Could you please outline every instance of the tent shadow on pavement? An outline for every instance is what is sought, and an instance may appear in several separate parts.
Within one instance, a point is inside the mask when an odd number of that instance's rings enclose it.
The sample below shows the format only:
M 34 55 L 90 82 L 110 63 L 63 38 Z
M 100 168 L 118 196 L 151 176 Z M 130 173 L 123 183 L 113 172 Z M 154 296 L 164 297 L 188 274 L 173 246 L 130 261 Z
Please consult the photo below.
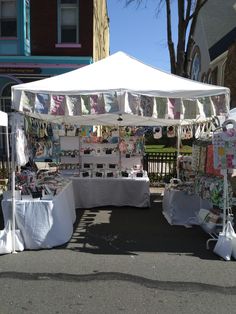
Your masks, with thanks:
M 151 193 L 151 208 L 115 207 L 102 207 L 85 210 L 77 209 L 77 218 L 74 228 L 74 232 L 70 241 L 65 245 L 58 247 L 58 249 L 64 248 L 75 251 L 93 254 L 139 255 L 140 252 L 165 253 L 180 255 L 190 255 L 209 260 L 217 260 L 218 258 L 213 252 L 213 242 L 210 246 L 210 250 L 206 250 L 206 242 L 209 237 L 199 226 L 192 226 L 190 229 L 183 226 L 172 226 L 167 222 L 162 213 L 162 198 L 160 194 Z

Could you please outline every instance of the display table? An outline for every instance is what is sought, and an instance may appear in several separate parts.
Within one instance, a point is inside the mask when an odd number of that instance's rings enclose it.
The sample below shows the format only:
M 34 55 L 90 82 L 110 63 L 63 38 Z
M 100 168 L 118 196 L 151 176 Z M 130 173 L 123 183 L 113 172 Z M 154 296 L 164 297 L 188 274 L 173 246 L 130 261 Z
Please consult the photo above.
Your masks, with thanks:
M 211 209 L 211 204 L 206 200 L 202 200 L 199 196 L 195 195 L 190 195 L 183 191 L 173 189 L 165 188 L 164 192 L 162 208 L 163 208 L 163 214 L 167 220 L 171 225 L 181 225 L 186 226 L 197 225 L 199 224 L 198 215 L 200 208 Z
M 20 229 L 23 236 L 25 248 L 28 249 L 32 249 L 49 248 L 63 244 L 69 241 L 73 232 L 73 224 L 76 218 L 74 198 L 73 187 L 72 182 L 69 182 L 62 190 L 62 191 L 51 200 L 15 200 L 16 208 L 16 229 Z M 2 207 L 5 225 L 9 219 L 12 219 L 12 201 L 4 199 L 2 201 Z
M 122 206 L 145 207 L 150 207 L 150 200 L 149 181 L 148 177 L 136 178 L 89 178 L 85 178 L 76 177 L 72 178 L 73 182 L 75 199 L 75 204 L 76 208 L 90 208 L 104 206 Z

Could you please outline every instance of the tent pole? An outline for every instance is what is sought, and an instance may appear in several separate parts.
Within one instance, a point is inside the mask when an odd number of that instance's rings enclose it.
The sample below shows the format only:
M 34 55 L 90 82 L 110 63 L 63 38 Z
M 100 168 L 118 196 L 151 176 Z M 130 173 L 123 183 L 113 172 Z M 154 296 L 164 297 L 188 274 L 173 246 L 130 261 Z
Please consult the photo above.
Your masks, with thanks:
M 9 137 L 8 128 L 8 124 L 6 127 L 6 144 L 7 158 L 7 162 L 8 176 L 10 175 L 10 157 L 9 142 Z
M 12 133 L 11 131 L 12 139 L 12 151 L 11 155 L 12 167 L 12 253 L 16 253 L 15 248 L 15 144 L 16 126 L 15 119 L 15 115 L 13 112 L 12 127 Z
M 181 127 L 182 126 L 178 125 L 177 130 L 177 162 L 178 160 L 178 158 L 180 154 L 180 150 L 181 134 Z M 177 177 L 179 180 L 179 170 L 178 163 L 177 164 L 177 170 L 176 168 L 177 172 Z
M 227 207 L 228 189 L 227 170 L 228 169 L 224 169 L 223 172 L 224 187 L 223 194 L 223 230 L 225 229 L 226 221 L 227 212 L 227 208 L 225 207 Z

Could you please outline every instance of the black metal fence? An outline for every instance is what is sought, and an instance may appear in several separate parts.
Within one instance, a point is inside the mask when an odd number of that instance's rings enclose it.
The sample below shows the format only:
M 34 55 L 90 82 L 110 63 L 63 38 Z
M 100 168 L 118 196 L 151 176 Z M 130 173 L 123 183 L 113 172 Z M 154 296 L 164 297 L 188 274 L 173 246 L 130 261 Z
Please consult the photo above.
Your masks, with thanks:
M 176 167 L 177 165 L 177 152 L 148 152 L 150 153 L 145 153 L 143 161 L 144 168 L 148 173 L 151 185 L 159 185 L 169 182 L 170 179 L 176 177 L 177 173 Z M 186 155 L 190 155 L 188 154 L 183 154 Z

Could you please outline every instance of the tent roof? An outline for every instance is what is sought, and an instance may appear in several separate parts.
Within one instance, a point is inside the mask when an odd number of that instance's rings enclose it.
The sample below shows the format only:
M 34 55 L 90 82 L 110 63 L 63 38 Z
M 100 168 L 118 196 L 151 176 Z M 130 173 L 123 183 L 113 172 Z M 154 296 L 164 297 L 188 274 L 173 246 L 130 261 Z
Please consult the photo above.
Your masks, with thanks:
M 118 52 L 110 56 L 94 63 L 72 71 L 56 76 L 41 80 L 23 84 L 16 85 L 12 87 L 12 92 L 27 91 L 34 93 L 41 93 L 67 95 L 92 94 L 112 92 L 117 91 L 124 92 L 128 92 L 150 96 L 176 98 L 194 98 L 225 94 L 229 94 L 229 89 L 225 87 L 217 86 L 198 82 L 161 71 L 156 68 L 149 66 L 122 52 Z

